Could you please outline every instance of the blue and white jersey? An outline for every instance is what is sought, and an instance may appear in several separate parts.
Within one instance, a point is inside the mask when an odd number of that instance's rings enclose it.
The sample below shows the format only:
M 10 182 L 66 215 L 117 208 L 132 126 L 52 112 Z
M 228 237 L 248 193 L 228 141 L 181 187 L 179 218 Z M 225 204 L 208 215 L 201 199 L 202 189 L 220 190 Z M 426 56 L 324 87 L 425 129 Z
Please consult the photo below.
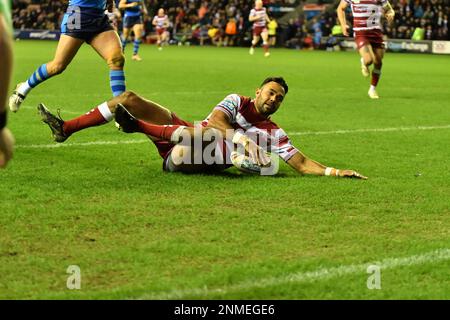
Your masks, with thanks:
M 106 0 L 70 0 L 69 3 L 69 7 L 75 6 L 80 7 L 94 8 L 96 9 L 105 10 L 106 8 Z
M 127 0 L 126 3 L 128 4 L 136 2 L 140 4 L 139 5 L 134 7 L 128 8 L 125 9 L 125 17 L 129 16 L 132 17 L 136 17 L 141 15 L 142 7 L 142 0 Z

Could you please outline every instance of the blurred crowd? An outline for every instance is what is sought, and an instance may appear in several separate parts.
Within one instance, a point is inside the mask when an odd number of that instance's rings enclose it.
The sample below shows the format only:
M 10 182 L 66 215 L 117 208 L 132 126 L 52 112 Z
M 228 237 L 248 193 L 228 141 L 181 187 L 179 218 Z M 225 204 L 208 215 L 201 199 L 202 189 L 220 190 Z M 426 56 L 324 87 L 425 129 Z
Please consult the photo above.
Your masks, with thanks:
M 145 18 L 145 27 L 147 34 L 147 39 L 150 43 L 154 36 L 151 20 L 159 8 L 165 8 L 171 24 L 169 31 L 171 42 L 176 43 L 202 44 L 209 43 L 219 46 L 234 45 L 248 45 L 251 38 L 251 24 L 248 20 L 249 11 L 253 8 L 254 0 L 231 0 L 227 1 L 215 0 L 204 1 L 198 0 L 144 0 L 149 12 L 149 16 Z M 392 0 L 391 2 L 396 12 L 395 21 L 391 26 L 385 25 L 385 34 L 390 38 L 422 40 L 449 40 L 448 22 L 449 10 L 449 0 Z M 264 5 L 270 8 L 269 13 L 274 22 L 269 31 L 272 35 L 273 43 L 282 46 L 294 48 L 316 48 L 324 44 L 321 38 L 339 34 L 339 28 L 334 7 L 330 7 L 313 18 L 303 13 L 279 24 L 275 22 L 285 14 L 275 9 L 279 7 L 295 7 L 304 2 L 297 0 L 264 0 Z M 15 29 L 35 29 L 58 30 L 63 15 L 67 5 L 67 1 L 48 0 L 41 1 L 33 0 L 13 0 L 13 20 Z M 349 9 L 348 22 L 352 21 Z
M 386 26 L 385 32 L 389 38 L 405 38 L 419 40 L 449 40 L 448 19 L 450 12 L 449 0 L 417 0 L 413 1 L 402 0 L 398 1 L 394 1 L 395 5 L 394 8 L 397 14 L 393 26 Z
M 31 0 L 12 0 L 12 6 L 13 12 L 12 12 L 14 28 L 17 29 L 34 29 L 57 30 L 59 29 L 61 20 L 67 5 L 65 2 L 56 0 L 47 0 L 43 1 Z

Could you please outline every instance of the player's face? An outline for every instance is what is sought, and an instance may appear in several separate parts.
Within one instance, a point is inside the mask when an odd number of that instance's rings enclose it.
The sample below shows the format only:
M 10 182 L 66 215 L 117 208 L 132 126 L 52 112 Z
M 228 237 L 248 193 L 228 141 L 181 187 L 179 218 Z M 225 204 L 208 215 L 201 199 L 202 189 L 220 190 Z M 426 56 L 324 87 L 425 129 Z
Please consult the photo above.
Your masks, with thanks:
M 164 16 L 164 9 L 159 9 L 158 12 L 159 17 L 160 16 Z
M 285 94 L 284 88 L 279 84 L 275 82 L 268 82 L 261 88 L 256 91 L 255 106 L 257 110 L 261 115 L 268 116 L 276 112 L 280 106 L 284 98 Z
M 261 9 L 263 6 L 262 1 L 255 1 L 255 8 L 257 9 Z

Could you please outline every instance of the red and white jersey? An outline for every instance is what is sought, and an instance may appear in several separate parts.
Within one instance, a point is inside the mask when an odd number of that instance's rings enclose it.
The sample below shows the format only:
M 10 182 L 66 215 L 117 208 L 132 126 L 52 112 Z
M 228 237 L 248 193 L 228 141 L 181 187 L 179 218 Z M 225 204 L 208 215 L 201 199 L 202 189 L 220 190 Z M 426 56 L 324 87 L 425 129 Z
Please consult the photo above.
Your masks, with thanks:
M 161 16 L 155 15 L 152 23 L 157 26 L 155 27 L 158 29 L 166 28 L 169 24 L 169 19 L 167 15 Z
M 382 30 L 381 19 L 384 12 L 383 8 L 388 2 L 388 0 L 342 0 L 351 6 L 353 17 L 353 30 L 356 32 L 360 31 L 373 30 L 377 29 Z
M 284 161 L 288 161 L 291 157 L 299 151 L 292 144 L 285 132 L 276 124 L 269 119 L 264 117 L 257 112 L 252 99 L 248 97 L 241 96 L 237 94 L 231 94 L 224 98 L 213 110 L 219 110 L 225 113 L 229 118 L 230 123 L 235 130 L 239 129 L 243 130 L 245 134 L 261 147 L 268 151 L 279 155 Z M 233 150 L 233 146 L 232 142 L 227 140 L 226 142 L 228 150 Z M 202 122 L 202 126 L 207 126 L 210 115 Z
M 257 17 L 258 19 L 253 21 L 253 27 L 265 27 L 266 25 L 267 19 L 267 15 L 266 8 L 262 7 L 264 8 L 258 9 L 253 8 L 250 12 L 249 17 Z

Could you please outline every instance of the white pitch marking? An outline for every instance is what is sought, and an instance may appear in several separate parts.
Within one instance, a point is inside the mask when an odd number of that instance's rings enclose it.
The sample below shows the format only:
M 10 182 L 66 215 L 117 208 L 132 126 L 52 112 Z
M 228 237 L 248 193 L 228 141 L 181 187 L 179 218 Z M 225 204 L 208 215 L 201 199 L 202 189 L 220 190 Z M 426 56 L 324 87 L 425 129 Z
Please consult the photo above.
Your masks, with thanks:
M 61 113 L 66 114 L 78 115 L 82 115 L 83 114 L 82 112 L 78 112 L 63 110 L 61 110 Z M 32 110 L 36 110 L 36 114 L 37 112 L 37 107 L 38 106 L 34 107 L 27 105 L 23 105 L 25 106 L 21 106 L 21 109 Z
M 16 148 L 39 149 L 51 148 L 72 147 L 87 146 L 110 145 L 133 144 L 139 144 L 149 142 L 151 141 L 147 139 L 148 140 L 133 140 L 111 141 L 97 141 L 81 143 L 65 143 L 43 144 L 22 145 L 18 145 L 14 147 Z
M 407 131 L 430 130 L 446 129 L 450 129 L 450 125 L 445 125 L 441 126 L 427 126 L 409 127 L 387 128 L 380 128 L 358 129 L 345 130 L 325 131 L 314 131 L 296 132 L 292 132 L 288 135 L 290 136 L 323 135 L 340 134 L 363 133 L 370 132 L 378 132 L 382 133 L 384 132 Z M 128 144 L 137 144 L 142 143 L 149 142 L 149 140 L 125 140 L 123 141 L 96 141 L 81 143 L 46 144 L 18 145 L 16 145 L 16 148 L 31 148 L 35 149 L 42 148 L 56 148 L 60 147 L 81 146 L 113 145 Z
M 444 125 L 440 126 L 428 126 L 406 127 L 402 127 L 380 128 L 354 129 L 345 130 L 345 129 L 341 130 L 327 131 L 314 131 L 296 132 L 292 132 L 288 135 L 290 136 L 313 135 L 343 134 L 356 133 L 379 132 L 384 132 L 407 131 L 427 130 L 446 129 L 450 129 L 450 125 Z
M 385 259 L 380 262 L 358 264 L 329 268 L 322 268 L 307 272 L 290 273 L 283 276 L 249 280 L 232 285 L 215 288 L 208 288 L 206 287 L 172 291 L 159 293 L 150 293 L 139 297 L 139 299 L 151 299 L 155 300 L 176 299 L 184 299 L 194 297 L 206 297 L 215 294 L 224 294 L 274 286 L 303 283 L 325 280 L 355 274 L 365 274 L 369 265 L 375 265 L 379 266 L 381 271 L 389 269 L 432 263 L 437 263 L 443 261 L 450 260 L 450 249 L 444 248 L 423 254 L 400 258 L 391 258 Z M 364 282 L 361 286 L 365 286 Z

